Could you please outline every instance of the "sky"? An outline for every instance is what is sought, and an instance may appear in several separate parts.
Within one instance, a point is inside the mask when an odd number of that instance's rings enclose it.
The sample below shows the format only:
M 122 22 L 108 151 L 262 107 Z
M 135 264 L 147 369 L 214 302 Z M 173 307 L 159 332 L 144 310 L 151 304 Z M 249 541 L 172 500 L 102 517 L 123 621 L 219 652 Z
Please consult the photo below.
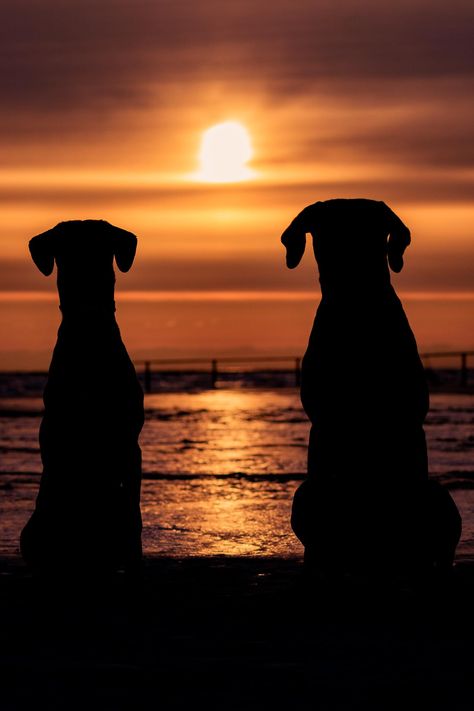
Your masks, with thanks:
M 27 249 L 28 238 L 65 219 L 102 218 L 138 234 L 139 248 L 133 271 L 118 278 L 118 302 L 127 303 L 121 323 L 132 355 L 256 349 L 268 352 L 303 349 L 314 313 L 317 276 L 310 252 L 297 272 L 286 271 L 279 236 L 297 212 L 309 203 L 334 197 L 367 197 L 386 201 L 413 231 L 404 271 L 393 280 L 398 291 L 407 298 L 407 308 L 421 347 L 474 347 L 474 246 L 473 33 L 474 6 L 471 0 L 400 0 L 396 3 L 364 0 L 226 0 L 100 0 L 16 0 L 2 7 L 0 91 L 0 322 L 7 331 L 0 353 L 0 367 L 46 361 L 57 319 L 53 279 L 46 279 L 32 266 Z M 230 119 L 246 126 L 252 145 L 251 178 L 240 182 L 210 183 L 196 179 L 202 135 L 207 128 Z M 17 303 L 11 294 L 48 291 L 51 303 L 22 295 Z M 228 308 L 221 324 L 233 320 L 233 331 L 216 326 L 216 312 Z M 285 311 L 285 335 L 277 339 L 273 330 Z M 47 336 L 32 327 L 43 318 Z M 147 306 L 139 305 L 138 292 L 147 292 Z M 159 292 L 152 311 L 149 292 Z M 199 313 L 195 292 L 203 294 Z

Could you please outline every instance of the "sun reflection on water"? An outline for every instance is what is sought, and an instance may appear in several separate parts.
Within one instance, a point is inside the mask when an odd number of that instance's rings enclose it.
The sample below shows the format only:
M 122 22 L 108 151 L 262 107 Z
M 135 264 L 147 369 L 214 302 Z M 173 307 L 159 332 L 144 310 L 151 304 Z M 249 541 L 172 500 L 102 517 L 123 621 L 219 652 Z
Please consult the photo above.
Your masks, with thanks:
M 302 410 L 297 389 L 259 390 L 218 389 L 211 391 L 158 393 L 145 398 L 146 421 L 141 438 L 143 457 L 142 505 L 144 526 L 143 541 L 145 554 L 181 557 L 209 555 L 301 556 L 302 548 L 290 530 L 291 499 L 305 472 L 309 423 Z M 5 413 L 17 410 L 15 417 L 5 415 L 2 419 L 2 459 L 0 463 L 0 519 L 2 552 L 17 553 L 19 534 L 33 508 L 41 470 L 38 437 L 42 400 L 3 400 Z M 472 429 L 473 395 L 440 394 L 433 396 L 426 427 L 432 475 L 454 483 L 453 494 L 463 516 L 463 533 L 457 556 L 472 559 L 474 547 L 474 491 L 469 488 L 473 469 Z
M 166 463 L 166 467 L 176 467 L 177 478 L 143 483 L 143 518 L 158 523 L 147 528 L 145 546 L 151 552 L 160 553 L 165 545 L 167 554 L 185 550 L 188 555 L 300 555 L 301 547 L 291 532 L 289 523 L 292 494 L 300 481 L 269 482 L 265 475 L 284 470 L 304 471 L 306 436 L 301 434 L 301 427 L 307 425 L 295 391 L 276 393 L 254 392 L 234 390 L 215 390 L 183 396 L 177 408 L 176 395 L 152 395 L 147 400 L 147 406 L 167 411 L 168 404 L 174 408 L 166 421 L 167 436 L 163 432 L 163 420 L 149 423 L 150 431 L 143 434 L 154 440 L 156 459 L 145 457 L 145 468 L 156 468 L 158 462 Z M 166 450 L 175 452 L 175 461 L 163 456 Z M 296 422 L 288 423 L 289 411 Z M 281 437 L 281 428 L 286 428 L 286 438 Z M 189 477 L 178 478 L 180 471 Z

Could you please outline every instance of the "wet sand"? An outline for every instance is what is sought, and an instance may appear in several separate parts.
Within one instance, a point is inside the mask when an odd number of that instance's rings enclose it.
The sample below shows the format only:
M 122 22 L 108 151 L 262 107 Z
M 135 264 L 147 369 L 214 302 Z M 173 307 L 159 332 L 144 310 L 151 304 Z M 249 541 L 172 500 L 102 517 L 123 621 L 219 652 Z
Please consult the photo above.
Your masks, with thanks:
M 141 581 L 133 583 L 120 576 L 108 581 L 87 581 L 81 570 L 70 582 L 61 577 L 47 583 L 32 577 L 17 558 L 0 560 L 0 621 L 2 632 L 1 663 L 3 680 L 0 703 L 1 709 L 189 709 L 399 709 L 405 705 L 425 709 L 471 709 L 473 696 L 474 566 L 460 563 L 448 580 L 408 584 L 402 581 L 368 580 L 327 582 L 308 580 L 298 559 L 214 557 L 177 559 L 147 558 Z

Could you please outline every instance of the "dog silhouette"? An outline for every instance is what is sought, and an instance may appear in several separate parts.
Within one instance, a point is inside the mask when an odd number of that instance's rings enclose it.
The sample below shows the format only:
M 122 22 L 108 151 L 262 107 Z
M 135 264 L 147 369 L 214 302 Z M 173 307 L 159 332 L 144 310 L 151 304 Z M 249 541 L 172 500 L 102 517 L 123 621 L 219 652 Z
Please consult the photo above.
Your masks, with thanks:
M 461 522 L 457 509 L 448 492 L 428 478 L 427 450 L 423 425 L 429 406 L 427 383 L 414 336 L 400 302 L 390 282 L 390 270 L 398 272 L 403 268 L 403 255 L 411 240 L 409 229 L 385 203 L 366 199 L 334 199 L 307 206 L 293 221 L 280 238 L 287 249 L 287 267 L 295 269 L 304 254 L 307 232 L 312 234 L 315 259 L 318 263 L 322 296 L 302 363 L 301 401 L 312 424 L 308 450 L 308 477 L 295 494 L 292 513 L 292 528 L 305 546 L 305 559 L 322 568 L 343 568 L 349 571 L 378 569 L 385 564 L 393 568 L 450 567 L 459 538 Z
M 127 272 L 133 264 L 137 242 L 136 235 L 99 220 L 63 222 L 30 240 L 29 246 L 32 258 L 42 273 L 48 277 L 57 264 L 57 282 L 62 318 L 44 392 L 44 411 L 39 437 L 43 471 L 35 509 L 21 534 L 20 545 L 23 558 L 33 566 L 42 569 L 74 569 L 79 565 L 84 569 L 113 570 L 138 566 L 141 558 L 141 515 L 140 511 L 141 455 L 138 439 L 144 420 L 143 394 L 132 363 L 123 344 L 115 316 L 113 258 L 121 271 Z

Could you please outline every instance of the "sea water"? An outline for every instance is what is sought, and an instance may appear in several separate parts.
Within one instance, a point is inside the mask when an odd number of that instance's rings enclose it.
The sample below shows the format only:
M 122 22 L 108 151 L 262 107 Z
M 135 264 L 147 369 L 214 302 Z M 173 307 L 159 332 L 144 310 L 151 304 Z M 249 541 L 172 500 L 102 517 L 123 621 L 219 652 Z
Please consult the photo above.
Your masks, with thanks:
M 145 396 L 146 421 L 140 439 L 143 457 L 142 509 L 144 527 L 143 538 L 145 554 L 181 557 L 211 555 L 302 556 L 302 547 L 291 531 L 289 522 L 292 496 L 305 476 L 309 423 L 302 409 L 297 387 L 256 387 L 251 377 L 221 383 L 214 389 L 193 386 L 183 376 L 172 392 L 160 392 Z M 45 378 L 40 375 L 0 377 L 0 516 L 0 555 L 17 555 L 20 531 L 33 509 L 41 472 L 38 433 L 43 405 L 40 394 Z M 463 516 L 463 534 L 457 553 L 458 559 L 474 559 L 474 394 L 451 394 L 431 395 L 431 407 L 425 427 L 428 442 L 430 473 L 449 488 Z

